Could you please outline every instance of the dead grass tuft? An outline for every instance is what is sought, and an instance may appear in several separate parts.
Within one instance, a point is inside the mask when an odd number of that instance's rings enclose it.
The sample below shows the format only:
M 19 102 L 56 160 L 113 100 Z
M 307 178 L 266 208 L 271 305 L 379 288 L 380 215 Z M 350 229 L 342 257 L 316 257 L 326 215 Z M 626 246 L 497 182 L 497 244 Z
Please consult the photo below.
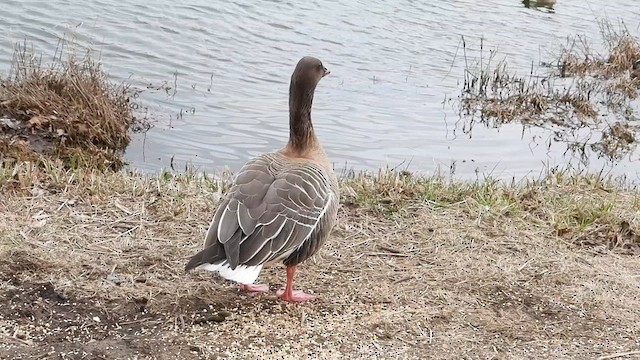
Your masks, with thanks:
M 122 164 L 121 154 L 130 141 L 129 130 L 136 121 L 129 104 L 128 88 L 126 84 L 112 85 L 89 49 L 81 54 L 76 43 L 62 40 L 50 64 L 42 64 L 42 58 L 29 49 L 26 43 L 17 45 L 13 55 L 11 73 L 5 78 L 0 80 L 0 148 L 4 159 L 12 159 L 20 161 L 37 159 L 42 155 L 61 159 L 70 167 L 85 166 L 103 168 L 119 168 Z
M 607 79 L 628 75 L 633 63 L 640 58 L 640 43 L 629 31 L 624 23 L 619 24 L 616 26 L 607 19 L 599 19 L 600 31 L 605 48 L 603 53 L 594 50 L 589 40 L 583 36 L 577 36 L 568 40 L 568 44 L 562 48 L 560 57 L 555 61 L 559 77 L 577 77 L 592 76 Z
M 375 174 L 353 174 L 341 180 L 343 205 L 335 232 L 319 254 L 300 268 L 297 287 L 320 294 L 314 303 L 286 305 L 276 300 L 273 291 L 284 284 L 283 268 L 266 269 L 260 279 L 273 287 L 270 294 L 254 296 L 239 293 L 234 285 L 203 272 L 183 273 L 184 263 L 197 249 L 228 181 L 195 174 L 146 177 L 122 172 L 105 174 L 93 169 L 67 169 L 60 163 L 0 165 L 0 186 L 5 196 L 0 209 L 0 293 L 0 357 L 56 356 L 60 351 L 76 357 L 124 358 L 136 354 L 141 358 L 202 358 L 222 356 L 251 359 L 263 356 L 293 358 L 302 356 L 332 358 L 516 357 L 557 358 L 591 358 L 630 351 L 637 347 L 639 301 L 637 247 L 639 196 L 619 179 L 557 171 L 535 181 L 510 184 L 489 180 L 472 183 L 452 183 L 439 178 L 416 177 L 409 173 L 386 170 Z
M 528 75 L 522 76 L 508 68 L 505 60 L 497 61 L 497 52 L 491 49 L 487 57 L 481 40 L 478 59 L 474 61 L 467 59 L 466 43 L 462 40 L 466 64 L 465 79 L 459 101 L 459 112 L 464 121 L 464 133 L 470 133 L 476 123 L 497 127 L 507 123 L 517 122 L 524 125 L 548 128 L 554 132 L 554 140 L 567 142 L 568 149 L 579 154 L 583 160 L 588 158 L 587 149 L 615 161 L 635 150 L 636 141 L 629 141 L 628 131 L 618 131 L 621 127 L 635 132 L 636 109 L 632 101 L 638 98 L 640 80 L 629 75 L 632 64 L 640 58 L 640 45 L 623 25 L 616 29 L 608 20 L 600 20 L 601 31 L 606 47 L 605 56 L 593 51 L 590 43 L 586 38 L 578 36 L 570 41 L 570 45 L 562 48 L 560 57 L 554 63 L 558 71 L 541 75 L 536 73 L 532 64 Z M 591 132 L 583 143 L 574 138 L 584 138 L 584 128 Z M 592 136 L 594 132 L 602 136 Z
M 636 125 L 632 125 L 625 123 L 617 122 L 607 127 L 603 133 L 601 141 L 593 145 L 600 152 L 605 154 L 612 159 L 621 159 L 624 154 L 626 154 L 635 149 L 637 141 L 636 134 L 640 128 Z
M 541 126 L 550 125 L 570 129 L 582 127 L 597 120 L 598 113 L 596 105 L 592 101 L 592 96 L 599 91 L 598 84 L 582 80 L 563 86 L 556 86 L 551 76 L 541 76 L 534 74 L 533 66 L 528 76 L 521 76 L 510 70 L 506 61 L 496 61 L 497 52 L 492 50 L 487 59 L 483 57 L 483 41 L 481 40 L 480 58 L 475 62 L 468 61 L 460 101 L 461 116 L 470 120 L 469 131 L 473 126 L 477 118 L 486 125 L 499 126 L 506 123 L 518 122 L 529 125 Z M 463 46 L 466 54 L 466 42 Z

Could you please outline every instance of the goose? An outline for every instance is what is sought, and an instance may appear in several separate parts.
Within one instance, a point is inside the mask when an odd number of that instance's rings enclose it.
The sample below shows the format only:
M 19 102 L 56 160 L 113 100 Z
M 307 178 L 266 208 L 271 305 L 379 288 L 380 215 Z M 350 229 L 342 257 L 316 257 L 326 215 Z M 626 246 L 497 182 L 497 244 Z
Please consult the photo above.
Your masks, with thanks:
M 251 158 L 233 177 L 231 186 L 215 213 L 206 235 L 203 248 L 190 259 L 185 268 L 186 272 L 196 268 L 214 272 L 226 279 L 239 283 L 240 290 L 251 292 L 268 292 L 268 284 L 254 284 L 263 267 L 283 262 L 286 267 L 286 285 L 284 290 L 277 290 L 277 296 L 284 301 L 300 302 L 314 299 L 313 295 L 294 290 L 293 283 L 298 265 L 316 253 L 328 237 L 336 221 L 339 199 L 338 181 L 328 158 L 315 133 L 311 119 L 311 110 L 315 89 L 320 80 L 331 73 L 318 58 L 306 56 L 299 60 L 290 78 L 289 95 L 289 140 L 283 148 Z
M 633 63 L 631 70 L 630 68 L 630 77 L 632 80 L 635 79 L 640 79 L 640 58 Z
M 543 7 L 551 8 L 556 4 L 556 0 L 524 0 L 522 1 L 525 7 L 527 8 L 534 7 L 532 8 Z

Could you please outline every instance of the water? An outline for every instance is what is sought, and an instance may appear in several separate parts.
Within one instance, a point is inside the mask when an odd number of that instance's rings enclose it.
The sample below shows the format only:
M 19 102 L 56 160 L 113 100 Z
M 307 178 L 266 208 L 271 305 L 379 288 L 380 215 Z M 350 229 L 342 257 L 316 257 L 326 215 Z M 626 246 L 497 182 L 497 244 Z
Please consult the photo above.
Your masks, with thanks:
M 317 55 L 333 73 L 319 84 L 314 103 L 313 117 L 317 133 L 336 167 L 373 170 L 382 166 L 401 167 L 427 174 L 437 171 L 453 172 L 455 178 L 472 179 L 484 173 L 503 178 L 537 175 L 544 166 L 579 164 L 578 160 L 565 153 L 566 145 L 553 143 L 548 132 L 510 124 L 495 130 L 476 126 L 471 137 L 461 133 L 458 112 L 444 98 L 459 96 L 465 65 L 459 45 L 463 35 L 469 47 L 478 48 L 481 36 L 486 47 L 497 47 L 513 69 L 528 73 L 532 63 L 553 59 L 550 54 L 571 35 L 584 34 L 599 43 L 598 15 L 623 20 L 636 35 L 640 22 L 640 8 L 622 0 L 600 1 L 558 0 L 554 11 L 526 8 L 519 0 L 451 1 L 305 1 L 195 1 L 179 5 L 167 0 L 138 2 L 134 4 L 103 0 L 70 1 L 53 0 L 45 1 L 5 1 L 0 16 L 0 72 L 8 71 L 13 43 L 27 39 L 36 49 L 52 55 L 60 36 L 74 34 L 81 43 L 89 43 L 99 52 L 106 69 L 115 81 L 126 80 L 146 90 L 140 95 L 155 125 L 146 135 L 137 135 L 125 154 L 132 167 L 152 173 L 173 164 L 180 170 L 187 163 L 209 172 L 241 166 L 250 156 L 282 147 L 288 136 L 287 96 L 289 75 L 301 55 Z M 614 165 L 593 157 L 587 168 L 628 175 L 632 180 L 640 175 L 636 153 Z M 148 84 L 163 85 L 171 87 L 169 91 L 145 89 Z

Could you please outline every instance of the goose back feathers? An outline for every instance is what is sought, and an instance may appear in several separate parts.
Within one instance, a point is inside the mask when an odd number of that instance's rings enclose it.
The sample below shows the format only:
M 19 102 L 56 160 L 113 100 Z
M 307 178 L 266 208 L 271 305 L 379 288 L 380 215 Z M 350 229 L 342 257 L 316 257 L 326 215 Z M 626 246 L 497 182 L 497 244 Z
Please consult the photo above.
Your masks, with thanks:
M 333 225 L 337 212 L 339 200 L 339 191 L 335 174 L 320 163 L 304 159 L 293 160 L 279 152 L 273 152 L 258 157 L 245 164 L 237 174 L 232 187 L 217 211 L 206 235 L 204 249 L 193 257 L 187 266 L 187 270 L 206 264 L 205 269 L 216 271 L 228 279 L 247 284 L 254 282 L 264 264 L 283 261 L 285 265 L 295 266 L 313 255 L 325 241 Z M 237 269 L 236 274 L 225 276 Z

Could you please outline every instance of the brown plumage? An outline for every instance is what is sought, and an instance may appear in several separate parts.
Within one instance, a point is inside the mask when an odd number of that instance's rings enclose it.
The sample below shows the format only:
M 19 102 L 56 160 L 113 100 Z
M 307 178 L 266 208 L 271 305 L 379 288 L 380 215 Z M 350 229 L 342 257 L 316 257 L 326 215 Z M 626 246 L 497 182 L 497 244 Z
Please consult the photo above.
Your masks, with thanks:
M 264 265 L 281 262 L 287 266 L 287 285 L 284 291 L 278 292 L 281 298 L 288 301 L 308 301 L 312 296 L 292 289 L 296 266 L 314 254 L 326 240 L 335 222 L 339 200 L 338 182 L 327 156 L 315 134 L 311 120 L 311 109 L 315 89 L 320 79 L 330 73 L 317 58 L 304 57 L 298 63 L 291 77 L 289 92 L 290 132 L 289 141 L 284 148 L 250 159 L 236 174 L 231 188 L 217 210 L 205 238 L 204 249 L 193 256 L 186 266 L 187 271 L 197 267 L 216 272 L 226 278 L 241 283 L 241 289 L 249 291 L 267 291 L 267 285 L 253 285 Z
M 630 78 L 633 79 L 640 79 L 640 58 L 633 63 L 631 70 L 630 68 Z

